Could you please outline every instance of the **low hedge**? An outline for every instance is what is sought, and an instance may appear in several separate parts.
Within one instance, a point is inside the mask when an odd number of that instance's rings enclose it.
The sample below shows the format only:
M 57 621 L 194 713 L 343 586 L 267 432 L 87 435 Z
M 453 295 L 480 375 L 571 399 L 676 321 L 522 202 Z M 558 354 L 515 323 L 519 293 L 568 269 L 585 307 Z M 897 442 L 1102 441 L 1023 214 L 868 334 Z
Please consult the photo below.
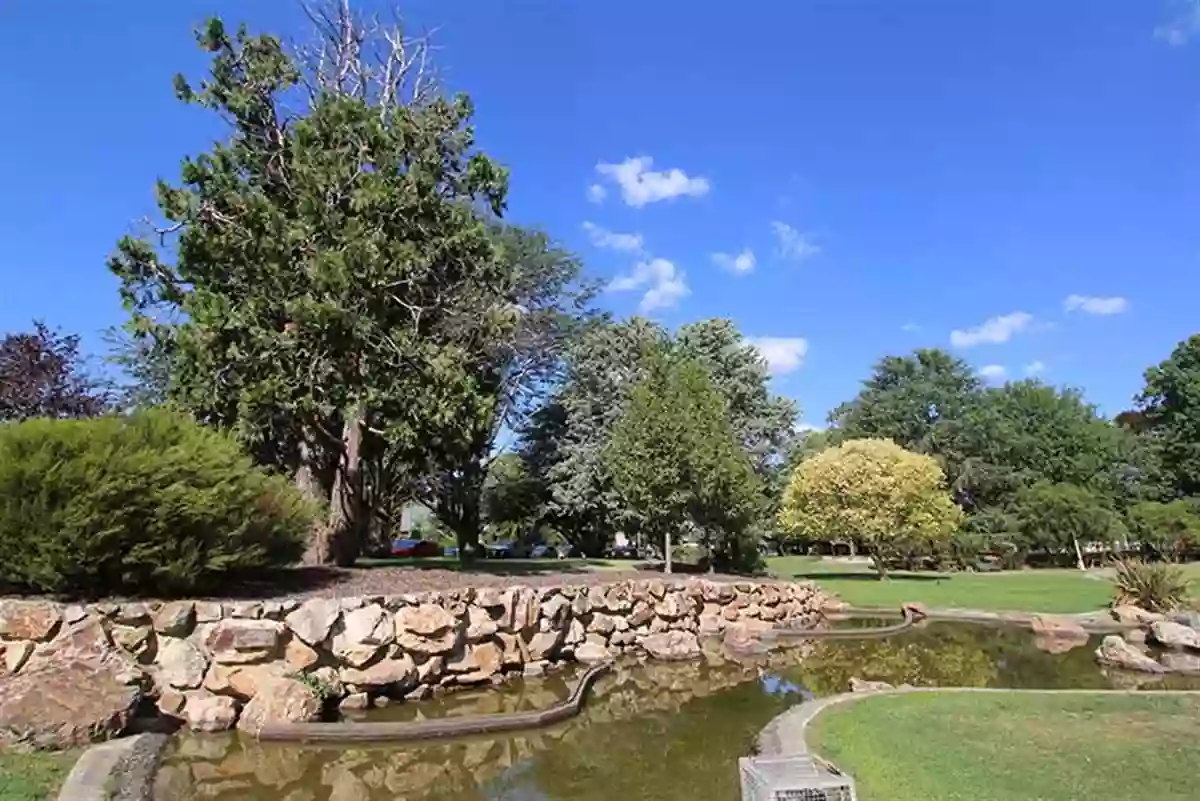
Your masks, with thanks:
M 258 468 L 232 439 L 169 409 L 156 409 L 129 415 L 77 420 L 40 419 L 0 425 L 0 584 L 19 591 L 95 597 L 114 594 L 166 596 L 183 594 L 204 587 L 218 587 L 221 578 L 237 572 L 281 566 L 295 562 L 302 553 L 304 537 L 317 511 L 288 481 Z

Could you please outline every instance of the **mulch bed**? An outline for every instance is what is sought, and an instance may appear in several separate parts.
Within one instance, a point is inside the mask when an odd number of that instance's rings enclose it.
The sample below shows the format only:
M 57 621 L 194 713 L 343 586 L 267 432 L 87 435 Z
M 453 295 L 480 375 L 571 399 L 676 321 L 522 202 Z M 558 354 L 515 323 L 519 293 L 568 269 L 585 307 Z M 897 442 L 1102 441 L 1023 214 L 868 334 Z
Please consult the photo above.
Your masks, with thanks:
M 628 570 L 593 570 L 581 568 L 557 568 L 551 563 L 544 569 L 516 569 L 512 572 L 486 571 L 459 571 L 433 567 L 403 566 L 386 566 L 346 569 L 328 567 L 296 568 L 250 578 L 242 578 L 208 592 L 198 592 L 188 597 L 200 600 L 273 600 L 292 598 L 375 596 L 486 587 L 592 585 L 635 579 L 664 578 L 663 572 L 632 568 Z M 676 573 L 671 577 L 677 579 L 692 577 L 715 581 L 734 581 L 775 582 L 771 578 L 702 573 L 698 574 Z M 111 598 L 103 600 L 132 600 Z

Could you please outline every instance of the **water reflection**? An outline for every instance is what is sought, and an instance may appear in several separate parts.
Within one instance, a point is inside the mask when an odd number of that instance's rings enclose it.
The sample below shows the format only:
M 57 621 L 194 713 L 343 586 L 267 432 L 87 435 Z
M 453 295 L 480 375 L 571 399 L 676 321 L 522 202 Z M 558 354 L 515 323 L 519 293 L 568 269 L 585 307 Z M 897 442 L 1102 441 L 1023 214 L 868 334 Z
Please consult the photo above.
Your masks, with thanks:
M 158 801 L 207 798 L 229 801 L 368 801 L 403 798 L 416 801 L 670 801 L 699 798 L 714 801 L 738 799 L 736 758 L 751 751 L 756 734 L 770 718 L 807 696 L 844 691 L 852 677 L 918 685 L 1104 688 L 1132 681 L 1126 674 L 1106 673 L 1092 659 L 1096 641 L 1060 654 L 1040 650 L 1029 631 L 937 622 L 885 640 L 821 641 L 807 648 L 769 654 L 748 665 L 726 660 L 710 647 L 703 662 L 684 664 L 623 665 L 601 681 L 582 715 L 557 727 L 518 735 L 453 741 L 414 747 L 324 748 L 259 744 L 232 736 L 180 739 L 161 772 Z M 506 687 L 371 712 L 372 719 L 505 712 L 546 707 L 566 696 L 573 677 L 555 676 Z M 1188 683 L 1175 678 L 1154 686 L 1180 686 Z

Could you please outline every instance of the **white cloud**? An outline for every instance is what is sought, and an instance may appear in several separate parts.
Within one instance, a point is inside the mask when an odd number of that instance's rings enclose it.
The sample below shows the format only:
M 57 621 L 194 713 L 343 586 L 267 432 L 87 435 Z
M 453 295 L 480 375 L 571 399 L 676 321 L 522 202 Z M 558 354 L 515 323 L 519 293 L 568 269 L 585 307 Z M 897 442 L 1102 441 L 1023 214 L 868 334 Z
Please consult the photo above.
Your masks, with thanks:
M 648 156 L 627 158 L 619 164 L 598 163 L 596 169 L 599 174 L 617 184 L 620 188 L 623 200 L 627 205 L 639 208 L 651 203 L 683 196 L 702 196 L 708 193 L 710 186 L 708 180 L 702 177 L 691 177 L 678 168 L 662 171 L 652 171 L 653 159 Z
M 983 343 L 1000 343 L 1007 342 L 1011 337 L 1027 328 L 1033 320 L 1033 316 L 1020 310 L 1006 315 L 990 318 L 981 325 L 977 327 L 965 330 L 952 330 L 950 338 L 951 344 L 956 347 L 968 348 Z
M 826 430 L 826 427 L 822 425 L 804 422 L 797 422 L 794 426 L 794 432 L 799 433 L 820 432 Z
M 713 262 L 719 266 L 740 275 L 751 272 L 757 263 L 753 251 L 748 248 L 735 255 L 721 252 L 713 253 L 711 257 Z
M 607 196 L 607 191 L 601 184 L 591 184 L 587 191 L 587 198 L 590 202 L 598 204 L 603 202 Z
M 1027 376 L 1034 376 L 1042 373 L 1046 370 L 1046 366 L 1044 362 L 1040 360 L 1035 360 L 1025 366 L 1024 371 Z
M 639 305 L 639 312 L 646 313 L 661 308 L 667 308 L 675 306 L 681 298 L 691 293 L 686 284 L 686 276 L 670 261 L 660 258 L 655 258 L 650 260 L 639 262 L 629 274 L 619 276 L 610 283 L 608 288 L 612 291 L 627 291 L 647 288 Z
M 1111 315 L 1126 312 L 1129 305 L 1127 299 L 1119 296 L 1107 297 L 1100 297 L 1072 294 L 1065 299 L 1063 305 L 1065 311 L 1070 312 L 1081 311 L 1085 313 L 1099 315 Z
M 991 380 L 999 380 L 1004 378 L 1006 374 L 1006 369 L 1003 365 L 995 364 L 988 364 L 979 369 L 979 374 L 986 379 Z
M 622 233 L 612 232 L 590 222 L 585 221 L 582 225 L 583 230 L 588 234 L 592 244 L 598 247 L 625 252 L 638 253 L 642 252 L 644 241 L 642 235 L 634 233 Z
M 820 252 L 820 247 L 813 242 L 810 236 L 798 231 L 792 226 L 780 221 L 774 221 L 770 224 L 778 241 L 777 250 L 778 255 L 786 259 L 797 261 L 802 261 L 814 256 Z
M 913 322 L 909 322 L 902 325 L 901 328 L 902 331 L 908 333 L 915 333 L 921 331 L 921 326 Z
M 1183 46 L 1196 37 L 1200 35 L 1200 0 L 1177 0 L 1176 4 L 1180 9 L 1171 20 L 1155 28 L 1154 37 L 1172 46 Z
M 782 374 L 794 371 L 803 365 L 808 348 L 808 342 L 805 338 L 793 337 L 747 337 L 747 342 L 758 350 L 766 362 L 771 372 L 775 374 Z

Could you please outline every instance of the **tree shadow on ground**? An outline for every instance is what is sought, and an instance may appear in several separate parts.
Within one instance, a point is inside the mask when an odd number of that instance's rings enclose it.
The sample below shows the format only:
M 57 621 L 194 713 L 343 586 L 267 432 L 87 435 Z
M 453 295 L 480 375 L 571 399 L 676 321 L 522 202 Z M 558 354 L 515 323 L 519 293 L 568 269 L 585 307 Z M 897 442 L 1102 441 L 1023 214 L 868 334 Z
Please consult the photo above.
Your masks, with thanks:
M 828 571 L 801 571 L 791 574 L 791 578 L 818 581 L 824 580 L 839 581 L 850 581 L 879 582 L 879 578 L 873 573 L 859 573 Z M 950 577 L 939 574 L 915 574 L 907 573 L 898 575 L 888 574 L 886 581 L 894 583 L 911 582 L 921 583 L 928 582 L 948 581 Z
M 476 574 L 494 576 L 537 576 L 561 574 L 579 574 L 595 572 L 587 562 L 582 560 L 533 560 L 483 559 L 464 565 L 456 560 L 385 559 L 363 560 L 356 564 L 356 569 L 364 570 L 427 571 L 449 571 L 466 575 Z M 630 569 L 637 569 L 631 562 Z

